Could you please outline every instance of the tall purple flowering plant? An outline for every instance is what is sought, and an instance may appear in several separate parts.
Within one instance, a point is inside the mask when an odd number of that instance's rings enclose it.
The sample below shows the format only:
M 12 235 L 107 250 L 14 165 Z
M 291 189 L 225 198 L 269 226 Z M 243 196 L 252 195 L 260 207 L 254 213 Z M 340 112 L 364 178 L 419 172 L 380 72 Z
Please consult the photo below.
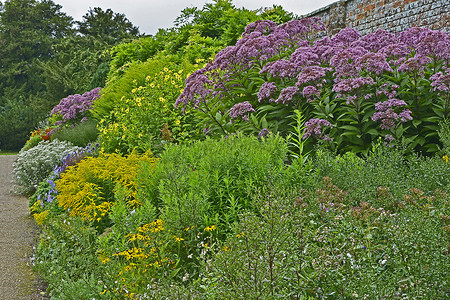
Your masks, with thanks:
M 240 40 L 233 46 L 228 47 L 219 52 L 213 61 L 187 78 L 186 87 L 177 100 L 176 107 L 192 107 L 201 115 L 208 126 L 209 134 L 228 134 L 238 131 L 248 131 L 258 134 L 264 128 L 288 136 L 295 118 L 294 110 L 300 110 L 308 124 L 315 124 L 316 120 L 323 120 L 321 124 L 330 124 L 328 136 L 330 146 L 340 151 L 367 152 L 374 140 L 383 137 L 393 142 L 404 142 L 412 149 L 431 152 L 439 150 L 439 141 L 437 137 L 438 122 L 450 116 L 449 81 L 450 39 L 449 34 L 424 28 L 411 28 L 396 35 L 383 30 L 363 36 L 355 29 L 347 28 L 332 37 L 314 39 L 318 32 L 325 29 L 324 24 L 317 18 L 298 19 L 278 26 L 270 21 L 258 21 L 247 26 Z M 323 139 L 323 135 L 309 134 L 308 139 Z M 242 111 L 242 116 L 237 123 L 235 114 Z
M 54 107 L 51 112 L 51 121 L 53 121 L 54 125 L 63 125 L 63 126 L 75 124 L 77 122 L 83 122 L 87 121 L 87 112 L 92 109 L 93 102 L 100 97 L 100 92 L 101 88 L 99 87 L 80 95 L 81 94 L 70 95 L 62 99 L 59 104 Z

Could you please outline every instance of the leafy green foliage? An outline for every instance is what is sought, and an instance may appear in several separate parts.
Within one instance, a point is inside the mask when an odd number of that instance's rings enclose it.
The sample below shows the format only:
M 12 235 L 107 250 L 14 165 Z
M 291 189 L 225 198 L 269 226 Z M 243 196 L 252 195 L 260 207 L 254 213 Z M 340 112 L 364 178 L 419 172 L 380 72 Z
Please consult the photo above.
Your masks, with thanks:
M 37 124 L 35 117 L 35 112 L 32 106 L 26 105 L 27 101 L 20 99 L 16 101 L 9 100 L 2 106 L 0 106 L 0 128 L 3 128 L 0 132 L 0 149 L 9 150 L 21 149 L 28 137 L 29 133 Z
M 58 129 L 51 135 L 51 139 L 57 139 L 61 141 L 67 141 L 75 145 L 80 147 L 84 147 L 90 143 L 96 141 L 98 136 L 99 132 L 97 128 L 97 123 L 93 120 L 88 120 L 88 121 L 76 124 L 72 127 L 63 127 Z
M 252 11 L 244 8 L 236 8 L 230 0 L 218 0 L 205 4 L 203 8 L 190 7 L 184 9 L 174 22 L 175 26 L 168 29 L 160 29 L 155 36 L 142 37 L 137 40 L 115 46 L 111 51 L 112 58 L 109 79 L 123 74 L 123 67 L 133 62 L 144 62 L 161 51 L 164 56 L 176 56 L 178 60 L 182 61 L 187 58 L 191 63 L 195 63 L 197 59 L 209 60 L 224 47 L 233 44 L 238 40 L 247 24 L 253 21 L 264 19 L 271 19 L 279 24 L 293 19 L 295 15 L 286 11 L 280 6 Z
M 34 266 L 34 270 L 49 284 L 47 293 L 59 299 L 71 299 L 75 298 L 84 299 L 91 298 L 99 296 L 103 288 L 97 280 L 104 271 L 101 267 L 101 263 L 96 256 L 96 248 L 95 239 L 97 235 L 95 229 L 78 218 L 72 218 L 69 222 L 61 215 L 46 223 L 45 227 L 45 231 L 41 236 L 41 242 L 38 247 L 35 255 L 40 259 Z
M 189 145 L 170 146 L 163 154 L 161 160 L 149 176 L 145 168 L 138 175 L 139 180 L 142 184 L 139 193 L 144 197 L 149 197 L 155 207 L 161 207 L 167 216 L 180 227 L 186 228 L 192 225 L 202 225 L 207 226 L 219 222 L 224 225 L 232 223 L 238 219 L 238 213 L 245 208 L 251 208 L 252 204 L 248 200 L 247 188 L 253 183 L 257 185 L 263 184 L 268 176 L 281 170 L 286 153 L 286 145 L 280 137 L 271 137 L 260 140 L 256 138 L 239 135 L 217 140 L 209 139 Z M 185 219 L 196 218 L 189 213 L 189 196 L 200 200 L 209 199 L 207 206 L 211 209 L 197 209 L 204 212 L 203 217 L 200 213 L 197 222 L 203 222 L 199 224 L 189 224 Z M 180 215 L 177 206 L 173 206 L 178 202 L 186 206 L 186 211 Z M 170 223 L 169 219 L 164 220 Z
M 133 97 L 132 92 L 133 89 L 144 85 L 147 76 L 151 76 L 156 74 L 165 67 L 165 65 L 171 63 L 171 59 L 162 57 L 160 59 L 156 59 L 143 63 L 132 63 L 127 66 L 126 70 L 122 76 L 110 78 L 107 84 L 101 93 L 102 95 L 94 104 L 93 116 L 100 120 L 110 115 L 110 114 L 119 103 L 125 99 Z

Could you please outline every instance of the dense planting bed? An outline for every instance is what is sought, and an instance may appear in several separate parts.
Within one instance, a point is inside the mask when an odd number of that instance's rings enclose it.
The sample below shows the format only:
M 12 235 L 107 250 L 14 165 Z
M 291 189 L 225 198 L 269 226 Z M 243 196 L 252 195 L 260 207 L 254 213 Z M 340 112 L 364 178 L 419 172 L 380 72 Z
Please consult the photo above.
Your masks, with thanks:
M 141 60 L 134 58 L 150 40 L 143 38 L 139 47 L 135 42 L 116 46 L 108 81 L 104 88 L 66 97 L 52 111 L 48 127 L 35 131 L 19 154 L 15 174 L 22 191 L 30 195 L 30 209 L 42 231 L 34 267 L 49 283 L 49 293 L 59 299 L 87 298 L 104 299 L 197 299 L 416 298 L 441 299 L 450 297 L 450 283 L 447 271 L 450 267 L 450 127 L 449 34 L 418 27 L 394 34 L 382 30 L 363 36 L 349 27 L 332 37 L 317 38 L 325 28 L 319 19 L 283 20 L 289 16 L 277 10 L 268 15 L 272 20 L 258 20 L 246 26 L 240 39 L 196 37 L 173 54 L 165 50 Z

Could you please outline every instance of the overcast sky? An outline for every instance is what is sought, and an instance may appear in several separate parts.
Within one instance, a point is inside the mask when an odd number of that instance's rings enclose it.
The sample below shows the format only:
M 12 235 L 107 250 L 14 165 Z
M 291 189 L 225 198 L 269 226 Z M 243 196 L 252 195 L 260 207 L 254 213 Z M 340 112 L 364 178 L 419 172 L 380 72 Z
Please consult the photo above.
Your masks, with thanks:
M 76 20 L 81 20 L 82 16 L 88 12 L 89 8 L 100 7 L 104 10 L 110 8 L 117 13 L 123 13 L 134 25 L 139 27 L 141 33 L 151 34 L 155 34 L 159 28 L 169 28 L 173 26 L 173 22 L 177 16 L 179 16 L 182 9 L 193 6 L 201 8 L 204 4 L 213 1 L 197 0 L 52 0 L 56 3 L 62 6 L 61 10 L 71 16 Z M 304 15 L 332 3 L 337 0 L 238 0 L 234 0 L 233 3 L 236 7 L 244 7 L 248 9 L 257 9 L 261 7 L 271 7 L 273 4 L 280 5 L 286 10 L 294 13 L 298 15 Z

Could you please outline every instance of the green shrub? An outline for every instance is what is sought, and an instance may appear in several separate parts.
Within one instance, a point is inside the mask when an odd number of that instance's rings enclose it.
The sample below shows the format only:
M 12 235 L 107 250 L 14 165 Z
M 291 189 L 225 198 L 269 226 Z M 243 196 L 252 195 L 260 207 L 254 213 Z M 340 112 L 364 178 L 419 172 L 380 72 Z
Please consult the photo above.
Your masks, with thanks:
M 161 160 L 150 174 L 147 168 L 142 168 L 138 176 L 140 187 L 137 192 L 143 197 L 150 199 L 156 207 L 161 207 L 163 214 L 170 217 L 164 221 L 169 223 L 173 220 L 183 229 L 192 225 L 185 221 L 195 217 L 186 211 L 180 220 L 178 213 L 181 213 L 174 204 L 180 201 L 182 205 L 186 205 L 186 209 L 192 210 L 189 206 L 191 202 L 189 196 L 208 201 L 210 208 L 201 211 L 210 212 L 198 217 L 208 222 L 202 225 L 208 226 L 210 222 L 219 222 L 223 224 L 230 224 L 237 220 L 237 215 L 241 209 L 253 207 L 248 198 L 247 188 L 251 185 L 260 185 L 265 182 L 267 177 L 280 172 L 284 167 L 284 161 L 286 154 L 286 146 L 282 138 L 273 136 L 266 139 L 259 140 L 256 138 L 239 135 L 217 140 L 208 139 L 201 142 L 195 142 L 189 145 L 169 146 L 162 155 Z
M 21 99 L 19 99 L 14 101 L 10 100 L 3 105 L 0 104 L 0 128 L 3 128 L 0 132 L 0 149 L 5 150 L 12 150 L 19 151 L 27 140 L 30 131 L 34 129 L 38 122 L 33 107 L 28 103 Z
M 378 206 L 384 206 L 390 203 L 385 203 L 383 198 L 379 196 L 380 192 L 380 188 L 387 189 L 394 199 L 401 199 L 404 192 L 412 188 L 418 188 L 424 191 L 428 195 L 432 194 L 436 189 L 447 190 L 450 188 L 450 180 L 448 175 L 450 171 L 450 164 L 446 163 L 441 157 L 433 157 L 427 158 L 414 155 L 405 157 L 403 149 L 396 147 L 388 147 L 382 144 L 377 144 L 372 150 L 364 159 L 358 157 L 354 154 L 349 152 L 343 155 L 334 156 L 327 151 L 319 151 L 315 160 L 314 165 L 318 177 L 327 176 L 332 178 L 336 185 L 343 189 L 348 190 L 351 196 L 359 201 L 366 201 Z M 394 201 L 391 198 L 388 202 Z
M 170 57 L 158 57 L 158 59 L 154 59 L 146 62 L 132 62 L 123 66 L 124 71 L 123 75 L 111 78 L 109 80 L 101 92 L 101 97 L 95 101 L 94 108 L 92 112 L 95 118 L 99 120 L 109 116 L 110 112 L 114 110 L 116 105 L 120 104 L 123 100 L 132 97 L 132 90 L 137 87 L 144 85 L 147 77 L 156 74 L 172 61 Z
M 138 199 L 144 199 L 159 210 L 157 217 L 163 221 L 165 230 L 170 238 L 169 245 L 178 244 L 172 251 L 176 252 L 178 273 L 176 277 L 180 279 L 185 273 L 189 273 L 192 278 L 198 278 L 200 262 L 210 256 L 219 240 L 223 239 L 230 231 L 233 224 L 239 220 L 239 214 L 244 210 L 254 208 L 249 193 L 252 187 L 265 185 L 269 177 L 278 177 L 283 170 L 286 153 L 286 146 L 282 138 L 272 136 L 262 140 L 256 138 L 239 135 L 217 140 L 209 139 L 187 145 L 175 145 L 168 147 L 154 169 L 144 164 L 138 174 L 136 180 L 139 184 L 137 192 Z
M 91 119 L 85 122 L 78 123 L 72 127 L 63 127 L 55 130 L 51 135 L 51 139 L 57 139 L 61 141 L 67 141 L 75 145 L 80 147 L 84 147 L 90 143 L 94 142 L 97 138 L 99 133 L 96 121 Z
M 101 299 L 101 293 L 104 288 L 99 279 L 103 277 L 105 273 L 101 263 L 98 259 L 96 253 L 97 249 L 96 242 L 97 233 L 94 227 L 78 218 L 66 218 L 63 214 L 53 218 L 45 224 L 40 238 L 40 242 L 36 251 L 33 269 L 48 283 L 48 287 L 47 291 L 52 297 L 59 299 Z
M 199 293 L 207 299 L 256 299 L 292 298 L 296 299 L 319 298 L 331 298 L 335 299 L 365 297 L 370 299 L 403 297 L 410 298 L 424 297 L 428 299 L 447 298 L 450 292 L 447 272 L 450 262 L 448 255 L 450 236 L 448 228 L 450 207 L 448 195 L 440 190 L 427 197 L 420 189 L 404 190 L 401 199 L 391 199 L 402 202 L 395 214 L 383 207 L 376 208 L 361 199 L 353 198 L 350 193 L 337 187 L 329 177 L 325 177 L 315 190 L 287 190 L 282 186 L 275 185 L 262 188 L 251 197 L 256 209 L 252 212 L 245 212 L 233 229 L 233 234 L 218 248 L 211 260 L 204 262 L 201 280 L 190 282 L 186 294 Z

